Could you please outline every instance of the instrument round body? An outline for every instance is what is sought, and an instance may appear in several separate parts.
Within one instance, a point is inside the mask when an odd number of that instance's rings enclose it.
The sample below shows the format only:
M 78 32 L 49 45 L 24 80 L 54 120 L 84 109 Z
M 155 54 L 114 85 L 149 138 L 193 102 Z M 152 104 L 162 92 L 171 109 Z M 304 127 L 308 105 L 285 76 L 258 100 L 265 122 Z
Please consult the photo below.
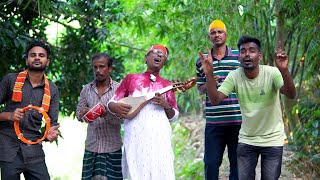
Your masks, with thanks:
M 126 97 L 119 100 L 118 103 L 120 103 L 127 104 L 131 106 L 131 108 L 127 115 L 126 114 L 125 118 L 130 119 L 131 119 L 137 115 L 144 106 L 148 103 L 149 99 L 148 99 L 144 96 L 139 96 L 137 97 Z
M 21 132 L 19 126 L 19 121 L 15 120 L 14 122 L 14 126 L 15 132 L 18 138 L 19 139 L 23 142 L 29 145 L 36 144 L 37 144 L 43 141 L 47 136 L 51 126 L 50 121 L 50 119 L 48 115 L 42 107 L 34 106 L 28 106 L 24 108 L 23 109 L 24 113 L 25 112 L 30 109 L 34 109 L 38 110 L 38 112 L 42 114 L 45 120 L 46 126 L 46 128 L 43 137 L 38 139 L 37 141 L 32 141 L 25 138 Z

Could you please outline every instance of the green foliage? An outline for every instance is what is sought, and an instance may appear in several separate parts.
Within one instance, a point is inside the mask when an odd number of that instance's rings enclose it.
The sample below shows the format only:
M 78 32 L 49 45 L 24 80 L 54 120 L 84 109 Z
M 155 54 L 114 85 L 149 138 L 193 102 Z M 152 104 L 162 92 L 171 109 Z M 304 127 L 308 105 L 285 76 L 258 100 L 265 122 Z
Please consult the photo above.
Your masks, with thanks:
M 175 159 L 175 170 L 177 179 L 190 180 L 197 180 L 204 179 L 204 165 L 202 157 L 199 157 L 199 150 L 202 151 L 203 147 L 199 149 L 199 141 L 203 141 L 203 136 L 198 137 L 200 135 L 196 133 L 202 132 L 204 131 L 197 131 L 197 129 L 204 128 L 203 126 L 199 126 L 198 122 L 195 117 L 191 116 L 195 119 L 188 119 L 186 115 L 179 118 L 179 123 L 174 123 L 172 124 L 174 135 L 172 139 Z
M 294 146 L 291 148 L 295 150 L 295 151 L 303 153 L 307 155 L 312 159 L 316 155 L 320 154 L 320 143 L 319 145 L 320 139 L 320 108 L 318 104 L 314 104 L 310 106 L 309 108 L 307 104 L 298 104 L 300 105 L 296 105 L 293 111 L 298 111 L 299 113 L 300 120 L 301 124 L 296 128 L 298 129 L 293 130 L 293 137 Z
M 292 135 L 289 136 L 289 140 L 290 148 L 296 152 L 296 155 L 289 164 L 290 167 L 301 176 L 305 177 L 307 179 L 316 179 L 320 177 L 320 155 L 320 108 L 319 104 L 320 100 L 320 93 L 319 89 L 320 81 L 319 74 L 312 76 L 308 76 L 312 80 L 305 81 L 303 87 L 308 90 L 306 92 L 305 90 L 301 96 L 301 101 L 297 104 L 296 104 L 292 110 L 292 114 L 297 114 L 299 121 L 295 123 L 295 127 L 292 131 Z
M 295 171 L 296 176 L 301 177 L 303 177 L 303 179 L 319 179 L 320 175 L 320 159 L 319 154 L 313 156 L 311 160 L 309 155 L 303 153 L 297 152 L 290 162 L 288 162 L 288 166 L 294 173 Z
M 91 57 L 94 53 L 101 52 L 105 52 L 114 56 L 113 72 L 112 76 L 114 80 L 120 81 L 123 77 L 122 73 L 124 69 L 121 61 L 125 56 L 118 50 L 116 46 L 112 46 L 104 41 L 109 39 L 110 33 L 108 27 L 117 23 L 123 17 L 118 15 L 122 10 L 117 0 L 112 3 L 98 3 L 94 1 L 68 1 L 64 3 L 57 1 L 37 1 L 37 3 L 30 3 L 31 1 L 10 1 L 1 4 L 0 23 L 1 21 L 0 30 L 0 59 L 7 62 L 0 66 L 0 76 L 2 77 L 9 72 L 22 71 L 25 67 L 25 63 L 22 57 L 24 53 L 26 46 L 32 39 L 37 39 L 47 41 L 52 41 L 51 44 L 52 53 L 50 57 L 51 63 L 47 71 L 48 76 L 56 83 L 60 91 L 61 113 L 69 115 L 75 110 L 79 94 L 83 85 L 93 80 L 93 74 L 91 68 Z M 56 33 L 61 32 L 52 40 L 48 39 L 45 28 L 54 22 L 63 25 L 63 29 L 58 29 Z M 71 23 L 77 23 L 79 27 L 70 26 Z

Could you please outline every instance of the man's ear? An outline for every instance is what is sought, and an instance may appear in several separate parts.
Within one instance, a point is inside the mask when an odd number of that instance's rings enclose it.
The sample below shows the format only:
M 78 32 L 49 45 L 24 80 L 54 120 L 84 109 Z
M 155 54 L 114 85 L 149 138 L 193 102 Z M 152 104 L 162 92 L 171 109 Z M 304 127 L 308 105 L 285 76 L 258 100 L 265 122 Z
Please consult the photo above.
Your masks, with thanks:
M 261 52 L 259 54 L 259 61 L 261 61 L 263 56 Z

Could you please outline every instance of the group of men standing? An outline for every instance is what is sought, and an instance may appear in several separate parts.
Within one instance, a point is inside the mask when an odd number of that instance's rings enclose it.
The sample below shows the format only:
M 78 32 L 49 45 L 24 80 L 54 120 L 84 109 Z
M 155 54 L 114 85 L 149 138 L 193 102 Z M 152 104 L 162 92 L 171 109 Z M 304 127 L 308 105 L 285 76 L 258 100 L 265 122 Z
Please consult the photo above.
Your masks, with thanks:
M 288 57 L 280 46 L 275 53 L 275 67 L 259 65 L 262 55 L 260 41 L 254 37 L 242 36 L 238 42 L 238 50 L 230 48 L 225 44 L 228 36 L 226 25 L 220 20 L 215 20 L 209 25 L 208 38 L 213 46 L 204 53 L 200 52 L 196 63 L 198 92 L 206 95 L 205 153 L 204 157 L 205 169 L 205 179 L 210 180 L 219 179 L 219 170 L 225 149 L 227 146 L 230 165 L 230 172 L 229 179 L 255 179 L 255 169 L 259 156 L 261 156 L 261 178 L 270 180 L 278 179 L 281 171 L 283 145 L 285 137 L 279 98 L 280 92 L 290 98 L 295 98 L 295 88 L 288 70 Z M 162 45 L 153 45 L 147 52 L 144 58 L 148 69 L 142 74 L 129 74 L 119 83 L 113 80 L 110 76 L 113 60 L 111 56 L 104 53 L 96 53 L 91 60 L 96 79 L 84 86 L 80 93 L 80 98 L 76 111 L 76 115 L 79 121 L 95 105 L 102 102 L 108 110 L 87 126 L 87 135 L 83 160 L 82 179 L 103 179 L 166 180 L 175 179 L 173 162 L 174 158 L 171 142 L 171 130 L 170 123 L 178 119 L 179 115 L 178 107 L 173 90 L 162 94 L 157 91 L 171 86 L 171 82 L 161 77 L 160 72 L 168 59 L 169 53 L 168 48 Z M 42 42 L 35 42 L 28 47 L 26 53 L 26 62 L 28 69 L 19 73 L 10 73 L 3 78 L 0 84 L 0 104 L 5 104 L 5 109 L 0 114 L 0 166 L 2 179 L 19 179 L 22 172 L 26 179 L 50 179 L 45 162 L 41 143 L 34 145 L 26 145 L 16 137 L 13 126 L 13 121 L 20 121 L 20 125 L 26 135 L 31 138 L 36 138 L 42 134 L 38 132 L 43 118 L 35 109 L 24 113 L 22 108 L 29 105 L 43 107 L 49 115 L 53 124 L 46 139 L 52 143 L 59 135 L 58 129 L 59 95 L 57 87 L 47 79 L 44 73 L 49 63 L 50 48 Z M 118 102 L 125 97 L 140 97 L 154 93 L 152 100 L 144 105 L 138 114 L 131 118 L 126 117 L 133 105 Z M 124 124 L 123 145 L 120 132 L 121 124 Z

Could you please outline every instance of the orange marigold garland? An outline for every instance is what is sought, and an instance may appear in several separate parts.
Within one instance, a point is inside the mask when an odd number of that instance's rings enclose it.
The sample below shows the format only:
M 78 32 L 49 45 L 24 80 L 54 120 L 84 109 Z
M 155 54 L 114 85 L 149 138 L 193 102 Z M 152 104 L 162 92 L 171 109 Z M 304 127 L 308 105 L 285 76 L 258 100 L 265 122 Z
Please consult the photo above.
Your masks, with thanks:
M 12 101 L 17 102 L 21 102 L 22 100 L 22 88 L 24 84 L 25 80 L 27 76 L 28 70 L 27 70 L 20 72 L 17 77 L 15 83 L 13 91 Z M 46 76 L 47 75 L 44 75 L 44 79 L 45 83 L 44 92 L 42 103 L 42 106 L 47 113 L 49 110 L 51 97 L 50 94 L 49 82 Z

